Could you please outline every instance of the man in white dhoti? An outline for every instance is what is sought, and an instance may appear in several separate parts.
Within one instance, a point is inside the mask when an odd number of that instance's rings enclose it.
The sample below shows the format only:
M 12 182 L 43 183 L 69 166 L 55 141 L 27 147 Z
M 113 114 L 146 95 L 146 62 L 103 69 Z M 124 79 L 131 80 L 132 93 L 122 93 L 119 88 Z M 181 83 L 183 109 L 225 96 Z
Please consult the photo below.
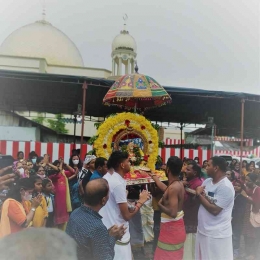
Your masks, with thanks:
M 142 206 L 150 197 L 148 191 L 142 191 L 136 205 L 134 209 L 129 210 L 128 208 L 126 188 L 126 182 L 123 177 L 127 173 L 130 171 L 130 162 L 128 156 L 128 154 L 120 151 L 114 151 L 111 155 L 107 163 L 114 169 L 114 173 L 111 175 L 105 175 L 104 178 L 108 181 L 109 187 L 109 197 L 108 201 L 104 207 L 100 210 L 99 214 L 103 217 L 102 220 L 104 224 L 108 229 L 115 224 L 120 225 L 124 224 L 125 227 L 127 227 L 126 232 L 122 239 L 117 241 L 114 249 L 115 253 L 114 260 L 132 260 L 132 255 L 130 243 L 130 238 L 129 225 L 128 221 L 139 211 Z
M 197 260 L 233 260 L 232 234 L 231 217 L 234 201 L 234 189 L 232 183 L 225 177 L 226 167 L 226 163 L 225 159 L 215 156 L 209 160 L 206 170 L 208 175 L 210 178 L 206 179 L 201 186 L 196 189 L 197 196 L 201 204 L 198 213 L 198 229 L 196 241 L 195 258 Z

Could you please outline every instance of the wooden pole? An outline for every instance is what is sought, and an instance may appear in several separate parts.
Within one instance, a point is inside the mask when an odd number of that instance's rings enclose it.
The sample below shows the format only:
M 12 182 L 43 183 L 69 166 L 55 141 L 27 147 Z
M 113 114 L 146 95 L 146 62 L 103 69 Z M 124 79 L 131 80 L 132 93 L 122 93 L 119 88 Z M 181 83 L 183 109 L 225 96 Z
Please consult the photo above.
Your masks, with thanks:
M 85 80 L 82 87 L 83 93 L 83 97 L 82 112 L 82 123 L 81 127 L 82 125 L 81 132 L 81 159 L 83 155 L 82 152 L 83 151 L 82 147 L 84 140 L 84 121 L 85 117 L 86 101 L 86 96 L 87 84 Z
M 242 161 L 243 149 L 244 133 L 244 108 L 245 100 L 243 99 L 241 99 L 241 135 L 240 139 L 241 137 L 240 150 L 240 176 L 242 173 Z
M 183 137 L 183 123 L 181 123 L 181 128 L 180 126 L 181 134 L 181 140 L 180 153 L 180 157 L 182 161 L 183 158 L 183 139 L 182 141 Z

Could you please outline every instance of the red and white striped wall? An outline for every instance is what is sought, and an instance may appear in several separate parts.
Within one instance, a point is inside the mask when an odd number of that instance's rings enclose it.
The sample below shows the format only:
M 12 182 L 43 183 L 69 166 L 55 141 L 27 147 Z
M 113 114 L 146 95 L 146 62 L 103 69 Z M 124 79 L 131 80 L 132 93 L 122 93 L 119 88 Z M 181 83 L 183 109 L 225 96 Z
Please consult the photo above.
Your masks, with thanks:
M 215 136 L 215 141 L 222 141 L 239 142 L 242 140 L 239 138 L 235 138 L 224 136 Z M 253 139 L 244 139 L 245 145 L 246 146 L 253 146 Z
M 178 145 L 179 144 L 180 146 L 181 142 L 181 139 L 174 139 L 166 138 L 165 143 L 165 145 Z M 182 143 L 185 144 L 185 140 L 183 138 Z
M 247 157 L 251 155 L 253 155 L 257 157 L 260 157 L 260 146 L 250 151 L 243 151 L 242 156 L 243 157 Z M 225 154 L 233 156 L 238 156 L 238 158 L 241 154 L 240 151 L 236 151 L 224 150 L 216 150 L 215 153 L 216 155 L 221 154 Z
M 25 155 L 25 158 L 28 158 L 28 156 L 31 151 L 35 151 L 38 156 L 42 156 L 45 154 L 49 154 L 50 156 L 51 161 L 57 160 L 57 159 L 61 157 L 65 159 L 63 160 L 68 163 L 69 159 L 71 155 L 71 152 L 74 148 L 74 144 L 56 143 L 52 143 L 30 142 L 8 141 L 0 141 L 0 153 L 3 154 L 7 155 L 11 155 L 15 158 L 17 158 L 17 155 L 18 151 L 23 151 Z M 85 156 L 86 153 L 92 150 L 92 146 L 85 144 L 82 147 L 82 154 Z M 82 145 L 78 144 L 77 143 L 75 149 L 80 149 Z
M 6 155 L 11 155 L 16 159 L 18 151 L 23 151 L 26 159 L 31 151 L 35 151 L 39 156 L 43 156 L 45 154 L 49 154 L 52 162 L 53 161 L 63 156 L 65 162 L 68 162 L 71 154 L 71 150 L 74 149 L 74 144 L 56 143 L 27 142 L 11 141 L 0 141 L 0 153 Z M 201 164 L 204 160 L 208 160 L 211 156 L 211 151 L 199 148 L 197 149 L 182 149 L 182 157 L 193 159 L 198 156 Z M 179 148 L 160 148 L 158 153 L 162 158 L 165 163 L 170 156 L 176 156 L 181 157 L 180 150 Z M 244 151 L 242 156 L 246 157 L 252 154 L 260 158 L 260 146 L 251 151 Z M 80 148 L 80 144 L 76 144 L 76 150 L 81 148 L 83 157 L 84 157 L 86 153 L 92 150 L 92 146 L 85 144 Z M 227 154 L 235 156 L 240 156 L 240 151 L 224 151 L 218 150 L 214 152 L 216 155 L 221 154 Z
M 195 157 L 199 157 L 201 163 L 205 160 L 209 160 L 211 156 L 211 151 L 209 150 L 204 150 L 200 148 L 196 149 L 183 149 L 182 152 L 182 158 L 187 157 L 185 158 L 194 159 Z M 170 156 L 176 156 L 181 157 L 181 149 L 177 148 L 159 148 L 159 154 L 162 158 L 164 162 L 168 162 L 167 161 Z
M 71 150 L 74 149 L 74 144 L 54 143 L 29 142 L 10 141 L 0 141 L 0 154 L 11 155 L 16 159 L 18 151 L 23 151 L 26 159 L 31 151 L 35 151 L 39 156 L 43 156 L 45 154 L 49 154 L 51 161 L 53 161 L 63 156 L 65 162 L 68 162 L 71 154 Z M 192 149 L 183 149 L 182 152 L 183 157 L 192 158 L 199 157 L 201 162 L 210 158 L 210 151 L 200 149 L 196 150 Z M 176 156 L 180 157 L 180 149 L 176 148 L 163 148 L 159 150 L 159 154 L 162 158 L 165 163 L 170 156 Z M 92 146 L 85 144 L 82 147 L 82 152 L 83 158 L 86 153 L 92 150 Z M 76 149 L 80 149 L 80 144 L 76 144 Z

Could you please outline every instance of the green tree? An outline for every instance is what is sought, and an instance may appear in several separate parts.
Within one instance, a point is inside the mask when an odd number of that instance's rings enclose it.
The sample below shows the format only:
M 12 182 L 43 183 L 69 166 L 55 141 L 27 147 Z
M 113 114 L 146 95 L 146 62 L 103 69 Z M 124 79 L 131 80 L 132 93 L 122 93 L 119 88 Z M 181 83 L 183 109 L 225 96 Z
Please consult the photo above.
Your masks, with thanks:
M 31 120 L 39 124 L 43 125 L 45 121 L 45 118 L 42 113 L 38 113 L 36 118 L 35 118 Z
M 55 117 L 55 119 L 49 119 L 47 120 L 48 124 L 48 127 L 53 130 L 57 132 L 59 134 L 67 134 L 68 132 L 68 131 L 65 126 L 66 126 L 62 119 L 64 118 L 63 115 L 64 114 L 56 114 Z

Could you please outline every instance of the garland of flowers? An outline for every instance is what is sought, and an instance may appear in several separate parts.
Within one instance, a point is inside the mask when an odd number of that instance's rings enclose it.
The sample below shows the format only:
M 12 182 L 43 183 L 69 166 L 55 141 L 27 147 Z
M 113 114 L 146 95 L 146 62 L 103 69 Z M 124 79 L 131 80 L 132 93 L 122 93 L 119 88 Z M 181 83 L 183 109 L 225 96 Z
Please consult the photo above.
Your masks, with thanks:
M 130 127 L 137 130 L 137 131 L 141 131 L 143 135 L 148 143 L 148 150 L 146 155 L 148 156 L 147 166 L 151 169 L 155 169 L 155 164 L 157 159 L 158 151 L 158 135 L 156 129 L 152 126 L 151 122 L 141 115 L 134 113 L 127 112 L 123 112 L 109 117 L 100 125 L 97 131 L 97 137 L 94 141 L 93 145 L 97 156 L 100 157 L 108 158 L 112 152 L 112 146 L 113 138 L 119 131 L 124 130 Z

